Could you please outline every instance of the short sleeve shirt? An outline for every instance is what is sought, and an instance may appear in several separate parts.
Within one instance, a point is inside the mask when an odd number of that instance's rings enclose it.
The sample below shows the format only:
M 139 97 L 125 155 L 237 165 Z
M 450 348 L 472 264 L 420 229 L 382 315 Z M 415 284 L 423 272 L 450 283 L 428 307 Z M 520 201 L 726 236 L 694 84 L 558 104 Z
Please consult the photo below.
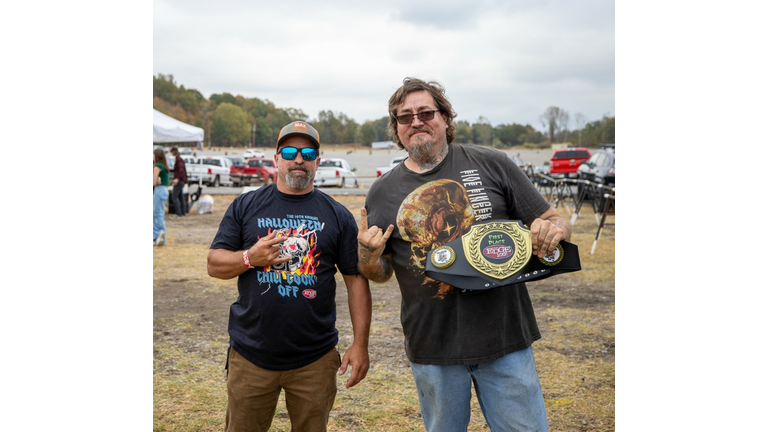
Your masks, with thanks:
M 274 184 L 244 194 L 235 199 L 225 213 L 210 248 L 237 251 L 248 249 L 260 239 L 277 230 L 280 236 L 290 237 L 281 244 L 281 255 L 291 257 L 289 262 L 274 267 L 255 267 L 238 276 L 238 297 L 231 306 L 228 328 L 232 347 L 255 365 L 272 370 L 286 370 L 301 367 L 320 358 L 337 344 L 335 293 L 336 289 L 335 274 L 337 270 L 346 275 L 358 274 L 357 263 L 357 223 L 349 210 L 323 192 L 316 190 L 301 196 L 282 194 Z
M 375 225 L 384 229 L 391 223 L 396 227 L 385 247 L 384 254 L 392 254 L 395 274 L 402 294 L 401 315 L 407 356 L 413 363 L 432 364 L 474 364 L 495 359 L 528 346 L 540 336 L 526 284 L 516 284 L 483 291 L 465 292 L 425 276 L 427 254 L 434 248 L 458 238 L 474 223 L 495 219 L 520 220 L 527 225 L 551 207 L 519 167 L 503 152 L 485 147 L 450 144 L 448 155 L 437 167 L 425 173 L 414 173 L 401 163 L 373 183 L 366 199 L 369 226 Z
M 169 172 L 166 168 L 162 163 L 157 163 L 154 165 L 160 169 L 160 171 L 159 176 L 161 180 L 161 185 L 168 186 L 170 185 L 170 179 Z

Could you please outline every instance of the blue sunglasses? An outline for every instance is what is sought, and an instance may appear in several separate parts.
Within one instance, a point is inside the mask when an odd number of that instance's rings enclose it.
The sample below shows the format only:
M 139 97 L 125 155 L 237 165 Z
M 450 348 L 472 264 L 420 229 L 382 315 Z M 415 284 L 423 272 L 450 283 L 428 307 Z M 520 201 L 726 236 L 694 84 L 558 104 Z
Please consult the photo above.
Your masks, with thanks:
M 282 158 L 286 160 L 294 160 L 299 153 L 299 149 L 292 147 L 282 147 L 279 152 Z M 314 161 L 318 156 L 318 150 L 313 148 L 303 148 L 300 150 L 303 161 Z

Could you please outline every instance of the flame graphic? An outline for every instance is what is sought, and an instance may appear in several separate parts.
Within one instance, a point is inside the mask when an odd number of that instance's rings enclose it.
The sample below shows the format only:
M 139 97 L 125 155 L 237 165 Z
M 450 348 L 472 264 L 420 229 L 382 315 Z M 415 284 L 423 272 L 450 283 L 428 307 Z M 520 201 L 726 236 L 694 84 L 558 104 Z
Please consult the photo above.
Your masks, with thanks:
M 316 267 L 320 264 L 319 255 L 321 254 L 314 254 L 317 248 L 316 241 L 316 237 L 313 230 L 304 229 L 302 224 L 298 229 L 286 228 L 276 229 L 277 233 L 276 237 L 288 237 L 292 236 L 297 237 L 303 237 L 307 239 L 310 245 L 310 247 L 306 255 L 302 259 L 302 265 L 293 273 L 300 275 L 314 275 L 316 272 Z M 283 271 L 277 271 L 282 274 L 281 276 L 283 280 L 287 280 L 287 272 Z M 271 266 L 265 267 L 265 271 L 275 271 L 271 269 Z M 271 227 L 268 231 L 268 235 L 275 231 Z

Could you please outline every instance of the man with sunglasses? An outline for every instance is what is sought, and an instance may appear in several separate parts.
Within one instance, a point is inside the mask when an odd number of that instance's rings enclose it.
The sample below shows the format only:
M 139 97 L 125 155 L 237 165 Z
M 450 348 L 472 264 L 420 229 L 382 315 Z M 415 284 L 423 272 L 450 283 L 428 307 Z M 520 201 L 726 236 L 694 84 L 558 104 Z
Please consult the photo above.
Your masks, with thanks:
M 319 133 L 307 122 L 295 121 L 280 130 L 274 158 L 279 171 L 277 182 L 241 195 L 235 199 L 225 213 L 208 255 L 208 272 L 210 276 L 223 279 L 238 277 L 238 298 L 230 307 L 227 387 L 228 400 L 226 431 L 266 431 L 270 428 L 281 390 L 285 392 L 286 406 L 293 430 L 308 431 L 325 431 L 336 393 L 336 372 L 343 374 L 351 367 L 351 374 L 345 385 L 350 388 L 365 378 L 369 366 L 368 341 L 371 319 L 371 297 L 368 281 L 360 275 L 357 266 L 357 224 L 350 211 L 322 191 L 313 188 L 314 176 L 319 164 Z M 354 340 L 341 359 L 337 349 L 335 272 L 340 271 L 347 288 Z
M 540 335 L 525 283 L 511 284 L 478 291 L 461 289 L 428 277 L 426 271 L 430 252 L 462 237 L 477 223 L 492 220 L 520 220 L 530 228 L 532 254 L 542 257 L 553 252 L 560 241 L 570 239 L 570 225 L 547 202 L 513 161 L 499 150 L 479 146 L 454 144 L 456 114 L 438 82 L 407 78 L 390 99 L 388 132 L 399 147 L 406 150 L 409 157 L 373 183 L 361 213 L 361 228 L 358 236 L 360 273 L 375 282 L 385 282 L 395 273 L 402 295 L 401 315 L 406 351 L 417 387 L 423 420 L 428 432 L 466 431 L 470 420 L 471 385 L 475 389 L 484 417 L 492 431 L 535 431 L 548 430 L 544 401 L 531 346 Z

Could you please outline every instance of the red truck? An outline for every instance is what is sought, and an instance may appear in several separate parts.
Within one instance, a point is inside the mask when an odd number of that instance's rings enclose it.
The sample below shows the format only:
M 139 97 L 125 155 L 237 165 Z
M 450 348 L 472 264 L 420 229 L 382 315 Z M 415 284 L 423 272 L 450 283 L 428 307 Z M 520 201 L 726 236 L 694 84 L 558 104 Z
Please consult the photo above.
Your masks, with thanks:
M 227 156 L 227 158 L 233 162 L 230 168 L 230 178 L 232 182 L 234 187 L 242 186 L 242 179 L 245 169 L 245 163 L 243 159 L 239 157 L 235 156 Z
M 250 158 L 246 161 L 240 184 L 245 185 L 250 185 L 253 183 L 271 184 L 277 181 L 278 172 L 273 160 L 266 158 Z
M 550 168 L 549 172 L 551 177 L 556 178 L 578 178 L 577 172 L 582 160 L 587 161 L 591 156 L 591 152 L 586 147 L 571 147 L 573 148 L 558 149 L 553 152 L 550 162 Z

